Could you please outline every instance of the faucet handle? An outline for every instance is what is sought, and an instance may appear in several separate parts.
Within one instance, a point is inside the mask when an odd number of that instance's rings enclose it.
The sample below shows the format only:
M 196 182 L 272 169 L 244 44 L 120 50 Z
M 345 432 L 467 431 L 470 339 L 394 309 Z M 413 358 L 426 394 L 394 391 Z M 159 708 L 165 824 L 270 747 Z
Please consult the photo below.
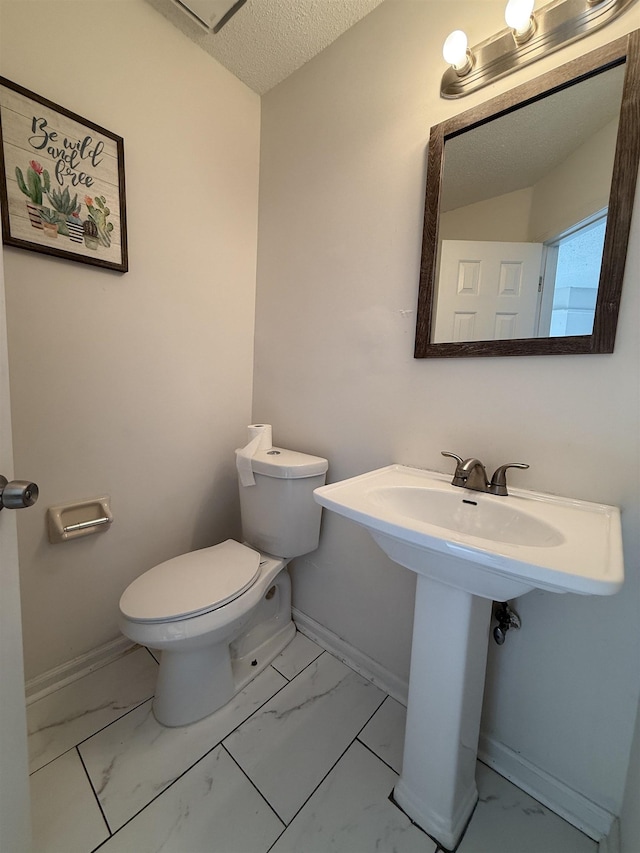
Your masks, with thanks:
M 499 467 L 494 473 L 488 490 L 493 494 L 503 496 L 507 496 L 508 494 L 506 486 L 506 469 L 513 468 L 527 469 L 531 466 L 525 463 L 509 463 Z
M 466 478 L 460 476 L 459 471 L 460 466 L 463 464 L 464 460 L 459 456 L 451 452 L 445 451 L 441 451 L 441 455 L 455 459 L 457 463 L 455 472 L 454 477 L 452 481 L 452 485 L 459 486 L 465 486 Z

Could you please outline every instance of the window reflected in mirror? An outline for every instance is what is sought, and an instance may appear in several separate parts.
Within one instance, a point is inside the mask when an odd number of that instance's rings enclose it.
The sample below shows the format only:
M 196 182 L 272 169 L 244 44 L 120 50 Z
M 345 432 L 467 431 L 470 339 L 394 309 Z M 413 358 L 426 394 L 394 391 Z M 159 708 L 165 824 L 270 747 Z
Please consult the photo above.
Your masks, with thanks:
M 591 335 L 593 327 L 607 218 L 605 210 L 584 222 L 579 223 L 569 232 L 546 244 L 546 258 L 543 267 L 543 276 L 540 325 L 537 331 L 538 336 L 558 337 L 576 335 Z M 545 301 L 551 303 L 550 317 L 545 309 Z

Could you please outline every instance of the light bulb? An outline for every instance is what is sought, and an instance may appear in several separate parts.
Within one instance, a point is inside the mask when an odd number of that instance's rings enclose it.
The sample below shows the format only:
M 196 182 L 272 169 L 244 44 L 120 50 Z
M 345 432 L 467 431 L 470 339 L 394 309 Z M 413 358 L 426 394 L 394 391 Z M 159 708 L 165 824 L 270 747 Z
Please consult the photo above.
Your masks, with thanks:
M 453 66 L 457 73 L 461 75 L 468 73 L 472 66 L 470 54 L 467 48 L 468 44 L 468 40 L 466 34 L 460 30 L 454 30 L 446 39 L 443 46 L 443 57 L 447 63 Z
M 532 13 L 535 0 L 509 0 L 505 10 L 505 20 L 508 26 L 513 29 L 516 37 L 530 37 L 533 33 L 533 26 Z

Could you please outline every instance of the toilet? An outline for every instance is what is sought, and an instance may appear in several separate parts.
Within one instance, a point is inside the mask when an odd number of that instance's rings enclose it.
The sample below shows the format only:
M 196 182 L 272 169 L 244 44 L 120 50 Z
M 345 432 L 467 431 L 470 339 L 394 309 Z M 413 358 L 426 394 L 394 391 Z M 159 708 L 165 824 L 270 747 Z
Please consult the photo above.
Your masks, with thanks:
M 147 571 L 131 583 L 120 599 L 120 629 L 125 636 L 139 644 L 161 652 L 159 674 L 152 708 L 157 721 L 166 726 L 184 726 L 203 718 L 225 705 L 273 660 L 293 638 L 296 629 L 291 617 L 291 584 L 287 566 L 292 558 L 311 552 L 318 547 L 321 507 L 313 500 L 313 490 L 325 483 L 328 460 L 294 451 L 273 447 L 256 451 L 251 460 L 254 485 L 239 485 L 243 543 L 230 539 L 213 546 L 175 557 Z

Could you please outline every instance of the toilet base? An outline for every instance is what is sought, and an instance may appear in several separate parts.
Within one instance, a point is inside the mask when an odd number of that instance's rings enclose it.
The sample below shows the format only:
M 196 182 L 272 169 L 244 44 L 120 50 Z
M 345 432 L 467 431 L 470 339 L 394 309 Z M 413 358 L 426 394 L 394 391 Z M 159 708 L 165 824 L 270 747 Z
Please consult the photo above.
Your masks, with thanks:
M 189 653 L 187 667 L 183 659 L 187 656 L 163 651 L 153 707 L 153 713 L 157 721 L 166 727 L 176 727 L 190 724 L 210 715 L 225 705 L 271 663 L 292 640 L 296 632 L 295 624 L 291 621 L 252 653 L 242 658 L 231 660 L 228 649 L 217 647 Z M 163 689 L 162 680 L 171 684 L 171 691 Z M 213 671 L 217 674 L 215 680 L 210 676 Z
M 233 696 L 234 688 L 233 678 L 228 648 L 219 644 L 184 653 L 162 650 L 153 707 L 155 719 L 163 725 L 171 727 L 186 725 L 207 716 L 227 702 Z
M 174 727 L 188 725 L 210 715 L 226 704 L 273 661 L 292 640 L 297 630 L 291 618 L 291 582 L 286 568 L 280 571 L 251 615 L 241 634 L 230 643 L 224 642 L 176 651 L 168 647 L 162 651 L 153 709 L 154 716 L 163 726 Z

